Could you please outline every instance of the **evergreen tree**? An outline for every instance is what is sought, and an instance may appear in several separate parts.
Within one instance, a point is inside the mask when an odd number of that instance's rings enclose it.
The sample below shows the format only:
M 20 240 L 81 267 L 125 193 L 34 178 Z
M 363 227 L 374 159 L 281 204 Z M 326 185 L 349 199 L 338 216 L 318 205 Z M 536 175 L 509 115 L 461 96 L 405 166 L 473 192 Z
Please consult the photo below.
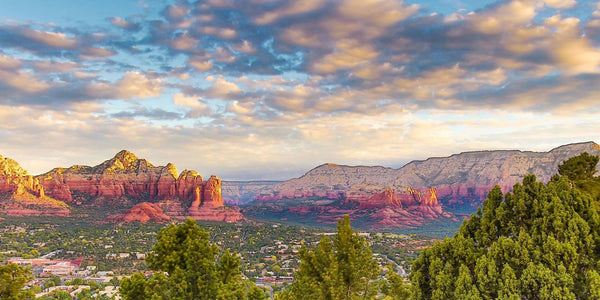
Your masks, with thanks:
M 600 158 L 599 156 L 590 155 L 587 151 L 577 156 L 571 158 L 565 161 L 558 166 L 558 172 L 560 175 L 567 176 L 571 180 L 585 180 L 592 179 L 595 173 L 597 172 L 596 167 Z
M 380 284 L 376 280 L 378 276 L 378 267 L 366 240 L 353 232 L 348 215 L 338 222 L 338 232 L 333 239 L 323 235 L 317 247 L 310 249 L 304 246 L 298 254 L 301 261 L 299 269 L 295 274 L 295 282 L 282 292 L 276 295 L 276 299 L 372 299 L 379 291 Z M 393 287 L 400 293 L 400 288 L 396 282 Z
M 596 172 L 596 167 L 600 158 L 599 156 L 590 155 L 586 152 L 562 162 L 559 166 L 559 172 L 560 174 L 568 177 L 575 187 L 590 194 L 595 201 L 594 206 L 596 210 L 600 210 L 600 177 L 593 177 Z M 556 180 L 556 177 L 552 178 Z
M 584 299 L 595 297 L 600 277 L 598 273 L 600 254 L 600 226 L 598 213 L 593 207 L 590 195 L 572 187 L 566 176 L 557 176 L 547 185 L 536 181 L 535 175 L 526 175 L 522 184 L 515 184 L 513 192 L 502 195 L 500 188 L 496 187 L 490 191 L 482 209 L 465 221 L 455 236 L 424 250 L 414 263 L 410 277 L 415 298 L 422 299 Z
M 261 299 L 253 284 L 242 280 L 240 268 L 240 260 L 237 254 L 231 253 L 227 250 L 218 257 L 219 249 L 209 242 L 209 234 L 199 227 L 194 219 L 189 218 L 182 224 L 177 226 L 172 224 L 161 229 L 157 236 L 157 244 L 153 247 L 153 251 L 147 255 L 147 261 L 149 268 L 155 271 L 155 275 L 147 278 L 142 273 L 137 273 L 130 277 L 122 280 L 120 284 L 120 292 L 124 299 L 132 300 L 143 299 L 246 299 L 251 292 L 253 299 Z
M 5 300 L 30 299 L 34 299 L 32 293 L 23 290 L 25 283 L 32 279 L 31 273 L 29 269 L 24 268 L 16 264 L 9 264 L 5 266 L 0 265 L 0 299 Z

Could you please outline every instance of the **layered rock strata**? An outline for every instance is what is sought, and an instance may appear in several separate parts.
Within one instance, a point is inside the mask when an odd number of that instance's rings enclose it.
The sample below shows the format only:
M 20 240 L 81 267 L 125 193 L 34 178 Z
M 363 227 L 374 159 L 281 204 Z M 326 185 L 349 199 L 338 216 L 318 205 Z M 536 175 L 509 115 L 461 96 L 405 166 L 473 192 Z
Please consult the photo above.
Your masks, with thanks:
M 47 196 L 43 186 L 38 179 L 30 175 L 14 160 L 0 156 L 0 210 L 8 215 L 15 216 L 66 216 L 70 214 L 69 206 L 63 202 Z
M 191 170 L 185 170 L 179 173 L 174 165 L 169 163 L 165 166 L 154 166 L 146 160 L 137 158 L 133 153 L 123 150 L 110 159 L 96 166 L 75 165 L 68 168 L 56 168 L 42 175 L 31 176 L 13 161 L 4 159 L 0 160 L 0 193 L 11 193 L 11 195 L 20 195 L 29 193 L 27 197 L 20 197 L 31 200 L 34 195 L 39 200 L 37 205 L 44 205 L 51 200 L 67 205 L 103 208 L 131 208 L 132 210 L 119 217 L 109 218 L 109 220 L 122 220 L 135 219 L 136 214 L 144 215 L 140 220 L 148 217 L 157 221 L 165 220 L 160 214 L 183 218 L 189 216 L 197 219 L 234 222 L 244 219 L 239 210 L 224 206 L 221 189 L 221 180 L 213 175 L 205 182 L 200 174 Z M 149 202 L 140 206 L 133 206 L 142 202 Z M 5 206 L 13 203 L 4 202 Z
M 566 159 L 587 152 L 594 155 L 600 155 L 600 146 L 593 142 L 564 145 L 547 152 L 536 152 L 511 150 L 467 152 L 441 158 L 432 158 L 422 161 L 413 161 L 398 169 L 387 168 L 378 166 L 347 166 L 332 164 L 324 164 L 311 170 L 301 177 L 289 180 L 274 186 L 271 191 L 257 195 L 257 200 L 275 203 L 279 200 L 290 199 L 324 199 L 337 200 L 347 203 L 358 203 L 358 207 L 352 207 L 359 212 L 363 210 L 374 210 L 378 212 L 370 215 L 373 226 L 397 227 L 418 225 L 427 219 L 434 219 L 441 216 L 450 217 L 448 210 L 472 211 L 481 204 L 490 189 L 498 184 L 506 193 L 528 173 L 535 174 L 541 181 L 548 181 L 552 175 L 557 174 L 557 166 Z M 326 215 L 328 211 L 338 211 L 339 202 L 312 210 L 304 206 L 290 209 L 290 211 L 307 213 L 318 210 L 320 215 Z M 344 211 L 352 215 L 356 211 Z

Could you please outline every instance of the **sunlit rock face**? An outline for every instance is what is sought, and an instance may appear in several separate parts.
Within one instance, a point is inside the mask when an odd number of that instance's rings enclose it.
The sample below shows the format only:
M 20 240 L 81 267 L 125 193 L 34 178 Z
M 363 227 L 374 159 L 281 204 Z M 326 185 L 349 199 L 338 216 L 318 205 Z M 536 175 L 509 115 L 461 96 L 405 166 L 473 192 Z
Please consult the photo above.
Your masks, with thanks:
M 131 222 L 138 221 L 136 222 L 146 223 L 150 221 L 163 222 L 171 220 L 171 218 L 165 214 L 162 210 L 158 205 L 146 202 L 142 202 L 137 204 L 122 214 L 118 214 L 107 217 L 105 220 L 112 223 Z
M 321 220 L 325 222 L 338 217 L 343 213 L 355 218 L 366 218 L 373 228 L 411 227 L 421 225 L 429 219 L 436 219 L 440 217 L 455 218 L 449 211 L 472 211 L 479 206 L 493 187 L 498 184 L 504 192 L 509 192 L 514 184 L 522 181 L 523 176 L 530 173 L 536 175 L 541 181 L 548 181 L 557 171 L 557 166 L 566 159 L 587 152 L 594 155 L 600 155 L 600 145 L 591 142 L 561 146 L 548 152 L 508 151 L 488 151 L 468 152 L 441 158 L 431 158 L 421 161 L 413 161 L 401 168 L 395 169 L 376 166 L 349 166 L 326 164 L 314 168 L 301 177 L 274 185 L 271 191 L 264 191 L 256 197 L 259 201 L 276 203 L 281 200 L 290 199 L 328 199 L 336 201 L 315 209 L 305 205 L 289 208 L 292 213 L 306 216 L 319 215 Z
M 44 188 L 37 178 L 28 174 L 17 162 L 11 159 L 0 156 L 0 211 L 12 216 L 66 216 L 70 214 L 69 206 L 63 202 L 47 196 Z
M 185 170 L 179 174 L 174 165 L 169 163 L 165 166 L 155 166 L 144 159 L 140 159 L 130 152 L 123 150 L 110 159 L 94 167 L 78 165 L 67 168 L 57 168 L 38 176 L 30 176 L 13 161 L 4 159 L 0 163 L 0 193 L 9 192 L 14 195 L 31 194 L 42 200 L 48 198 L 65 205 L 100 207 L 131 207 L 141 202 L 147 202 L 156 206 L 161 212 L 152 213 L 154 208 L 147 205 L 137 207 L 129 213 L 130 216 L 143 215 L 140 220 L 147 218 L 162 221 L 161 213 L 182 218 L 190 216 L 199 219 L 234 221 L 242 220 L 243 216 L 237 210 L 224 207 L 221 189 L 221 180 L 213 175 L 206 181 L 195 171 Z M 116 220 L 126 220 L 131 217 L 125 217 Z

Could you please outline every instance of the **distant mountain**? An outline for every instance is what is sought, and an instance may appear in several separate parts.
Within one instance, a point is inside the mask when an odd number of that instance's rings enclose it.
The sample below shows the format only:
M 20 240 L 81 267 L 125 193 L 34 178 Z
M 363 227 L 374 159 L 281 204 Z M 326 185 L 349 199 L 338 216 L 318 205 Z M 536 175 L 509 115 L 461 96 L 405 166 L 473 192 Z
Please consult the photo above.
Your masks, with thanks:
M 134 220 L 143 221 L 164 221 L 174 218 L 192 217 L 196 219 L 235 222 L 244 218 L 238 208 L 225 206 L 224 202 L 233 205 L 244 205 L 243 212 L 249 216 L 293 222 L 334 224 L 342 215 L 349 215 L 357 227 L 376 229 L 388 229 L 406 227 L 416 227 L 439 220 L 459 220 L 467 213 L 472 213 L 481 203 L 492 186 L 499 185 L 507 192 L 528 173 L 535 174 L 541 181 L 548 181 L 562 161 L 584 152 L 600 156 L 600 146 L 592 141 L 562 146 L 546 152 L 507 150 L 467 152 L 444 157 L 411 162 L 398 169 L 375 166 L 350 166 L 326 164 L 314 168 L 301 177 L 282 182 L 270 181 L 223 181 L 214 175 L 205 180 L 196 171 L 186 170 L 179 173 L 174 165 L 156 166 L 125 150 L 96 166 L 75 165 L 68 168 L 57 168 L 37 176 L 32 176 L 13 160 L 0 156 L 0 212 L 9 215 L 47 215 L 68 216 L 73 208 L 94 215 L 111 215 L 105 220 L 118 222 Z
M 256 200 L 256 196 L 262 194 L 262 193 L 271 191 L 274 186 L 282 182 L 282 181 L 224 181 L 222 183 L 223 200 L 225 204 L 242 206 Z
M 304 216 L 313 218 L 317 221 L 327 223 L 343 214 L 348 214 L 356 219 L 362 219 L 370 228 L 389 228 L 418 226 L 430 219 L 442 217 L 454 217 L 447 212 L 473 212 L 482 202 L 490 189 L 497 185 L 507 192 L 528 173 L 535 174 L 539 180 L 548 181 L 552 175 L 557 173 L 557 166 L 563 161 L 584 152 L 596 155 L 600 155 L 600 146 L 592 141 L 561 146 L 546 152 L 538 152 L 510 150 L 466 152 L 440 158 L 430 158 L 423 161 L 413 161 L 398 169 L 387 168 L 379 166 L 348 166 L 332 164 L 326 164 L 316 167 L 300 177 L 277 184 L 272 189 L 257 196 L 261 208 L 250 212 L 260 211 L 259 215 L 268 215 L 270 210 L 280 218 Z M 321 205 L 307 205 L 307 200 L 315 201 L 321 199 L 330 201 Z M 402 203 L 401 208 L 389 204 L 398 202 Z M 432 208 L 424 211 L 423 206 Z
M 243 218 L 239 211 L 224 206 L 221 189 L 221 180 L 214 175 L 204 182 L 201 175 L 194 171 L 188 170 L 179 173 L 173 163 L 156 167 L 144 159 L 139 159 L 131 152 L 124 150 L 118 153 L 112 158 L 96 166 L 89 166 L 75 165 L 68 168 L 56 168 L 44 174 L 26 177 L 16 177 L 12 173 L 18 174 L 27 173 L 15 167 L 13 173 L 5 172 L 4 178 L 27 178 L 26 190 L 30 190 L 32 194 L 38 195 L 40 202 L 44 203 L 45 198 L 50 197 L 72 206 L 107 209 L 120 208 L 130 208 L 136 204 L 143 202 L 153 203 L 171 217 L 192 217 L 197 219 L 221 221 L 237 221 Z M 9 180 L 6 187 L 0 191 L 19 190 L 19 180 Z M 161 212 L 155 211 L 146 215 L 160 216 Z M 142 206 L 142 212 L 149 211 L 149 205 Z M 40 193 L 46 196 L 39 197 Z

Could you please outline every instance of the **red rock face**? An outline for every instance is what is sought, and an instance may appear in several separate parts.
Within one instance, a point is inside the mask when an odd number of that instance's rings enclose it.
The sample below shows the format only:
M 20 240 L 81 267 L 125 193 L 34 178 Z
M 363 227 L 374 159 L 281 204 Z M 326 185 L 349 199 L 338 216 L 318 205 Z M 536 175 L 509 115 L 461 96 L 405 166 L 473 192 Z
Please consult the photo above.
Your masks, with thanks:
M 67 169 L 63 168 L 58 168 L 37 177 L 43 187 L 46 194 L 69 203 L 78 205 L 87 204 L 93 204 L 97 206 L 110 205 L 114 203 L 136 203 L 140 201 L 154 202 L 165 206 L 167 213 L 179 217 L 188 215 L 198 219 L 234 221 L 244 219 L 238 211 L 224 209 L 221 187 L 221 179 L 213 175 L 206 181 L 195 171 L 185 170 L 179 174 L 173 163 L 156 167 L 144 159 L 139 159 L 131 153 L 125 150 L 118 153 L 112 158 L 95 167 L 81 166 L 74 166 Z M 174 203 L 178 203 L 183 209 L 178 209 Z
M 70 210 L 66 204 L 46 196 L 44 188 L 37 178 L 30 175 L 13 160 L 0 156 L 0 211 L 4 211 L 7 215 L 16 216 L 65 216 L 70 214 Z
M 158 205 L 146 202 L 142 202 L 137 204 L 133 207 L 122 214 L 113 215 L 106 218 L 106 222 L 113 222 L 117 223 L 122 222 L 130 222 L 137 221 L 142 223 L 146 223 L 150 221 L 163 222 L 171 220 L 169 216 L 165 215 L 162 210 Z
M 421 161 L 413 161 L 398 169 L 394 169 L 375 166 L 347 166 L 327 164 L 316 167 L 300 177 L 276 184 L 268 191 L 263 191 L 255 199 L 263 201 L 276 201 L 282 199 L 303 199 L 314 197 L 340 200 L 344 206 L 354 209 L 347 214 L 355 218 L 364 218 L 376 228 L 414 226 L 435 218 L 448 217 L 459 219 L 443 210 L 464 209 L 474 209 L 485 200 L 487 193 L 497 184 L 506 192 L 511 191 L 514 184 L 521 181 L 524 175 L 530 173 L 535 174 L 539 180 L 548 181 L 557 171 L 557 167 L 562 161 L 584 152 L 600 155 L 600 145 L 590 142 L 561 146 L 548 152 L 523 152 L 518 150 L 465 152 L 447 157 L 431 158 Z M 289 208 L 289 212 L 306 216 L 317 215 L 325 222 L 340 217 L 333 212 L 340 209 L 333 204 L 317 209 L 306 207 Z M 276 204 L 270 206 L 277 210 Z
M 204 185 L 204 190 L 202 202 L 204 206 L 216 207 L 223 206 L 223 203 L 221 185 L 222 181 L 213 174 L 209 179 Z

